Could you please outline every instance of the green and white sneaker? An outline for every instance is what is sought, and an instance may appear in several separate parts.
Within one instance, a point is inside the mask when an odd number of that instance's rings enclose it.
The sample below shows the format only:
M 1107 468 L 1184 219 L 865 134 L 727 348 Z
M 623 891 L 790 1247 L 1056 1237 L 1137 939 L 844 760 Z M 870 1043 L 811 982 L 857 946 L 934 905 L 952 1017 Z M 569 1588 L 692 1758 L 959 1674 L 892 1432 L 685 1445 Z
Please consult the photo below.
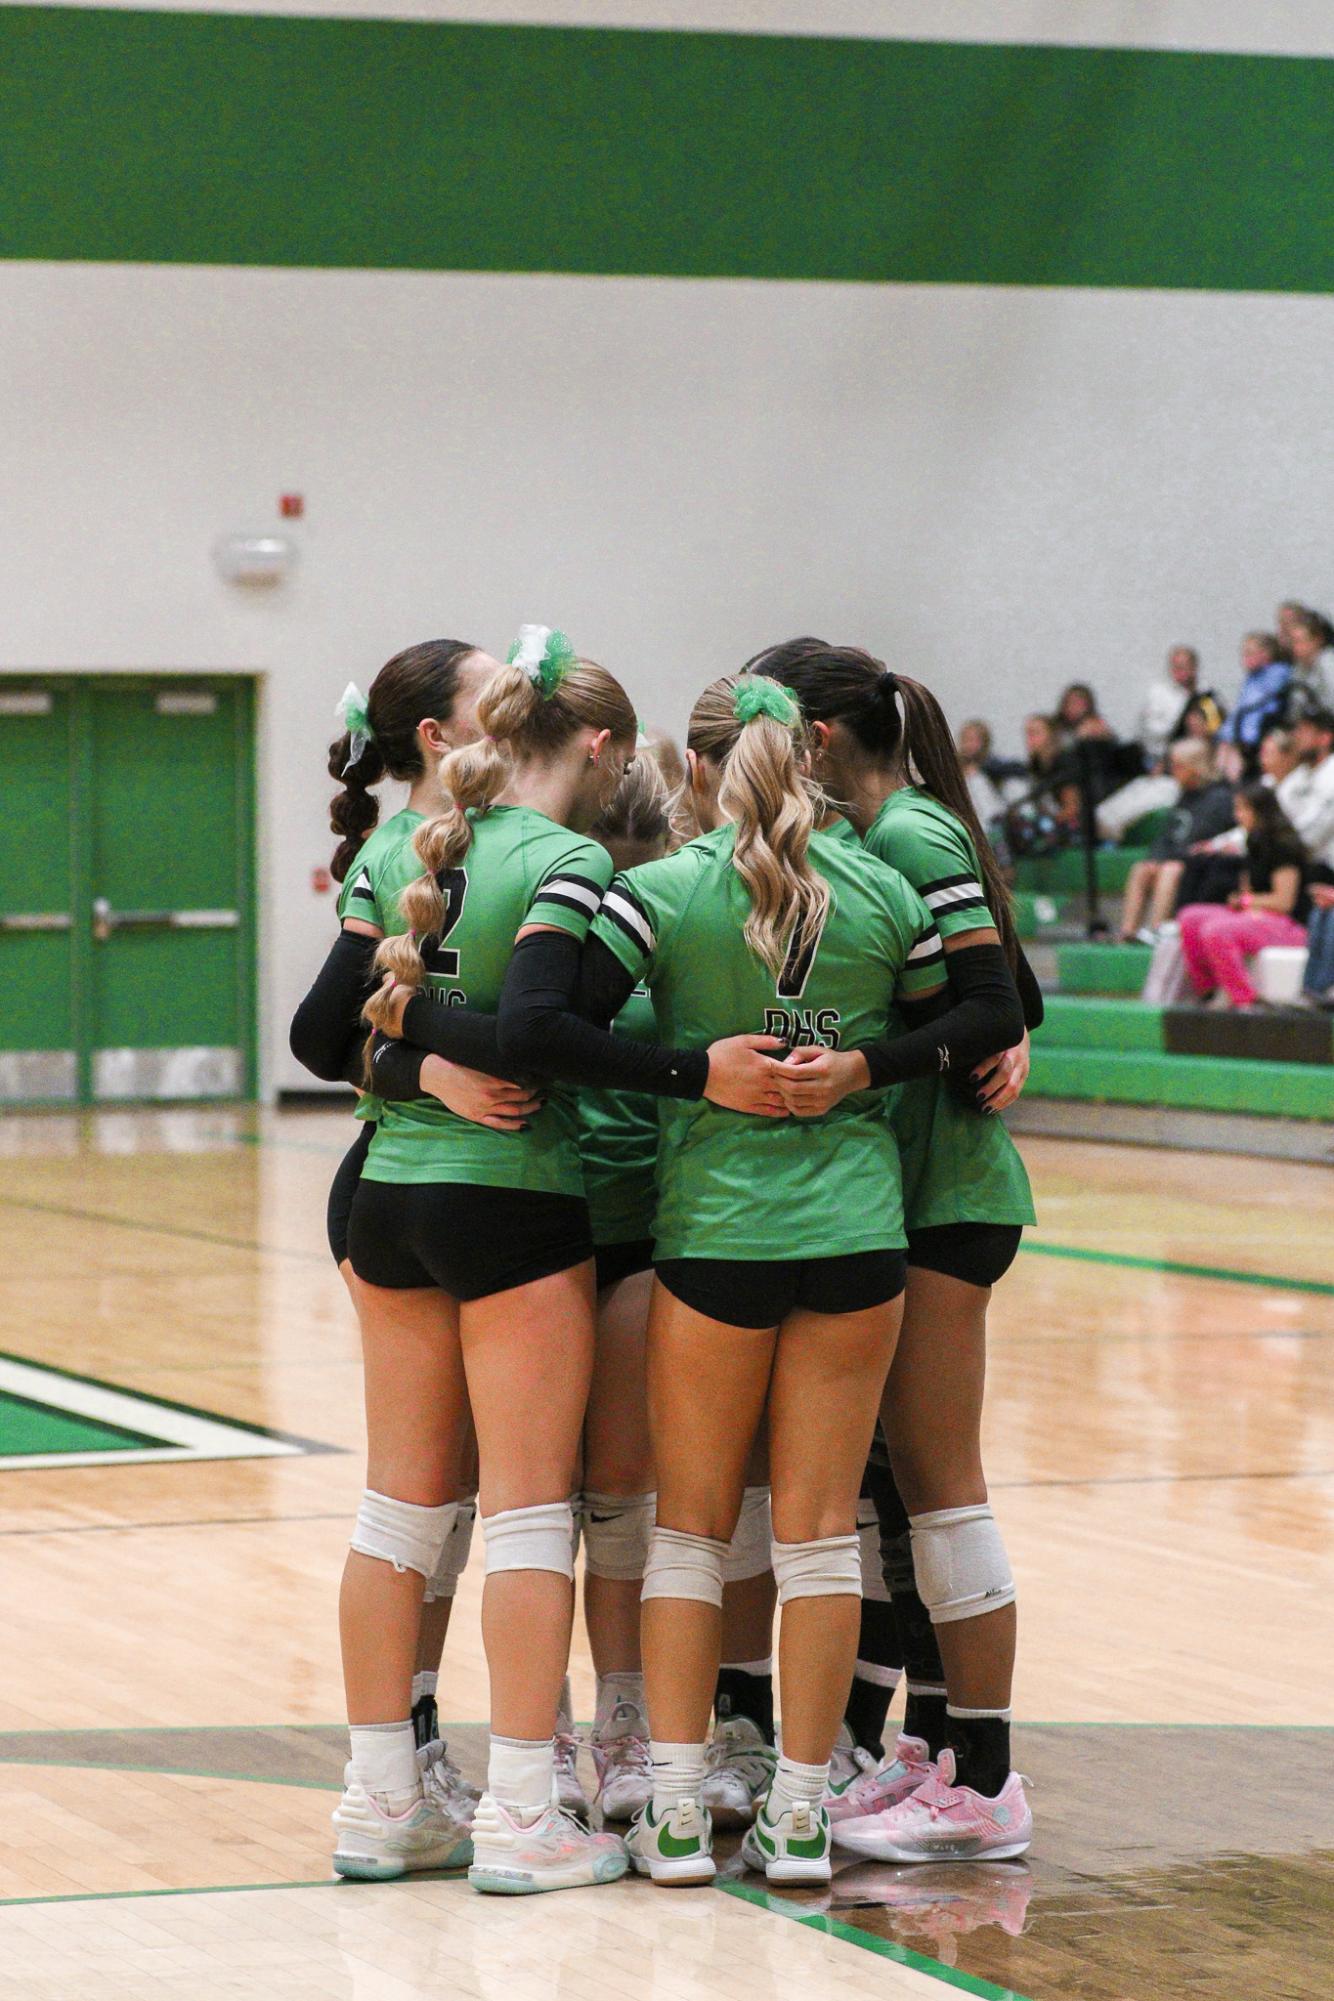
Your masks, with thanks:
M 767 1797 L 759 1808 L 754 1824 L 746 1833 L 741 1846 L 742 1859 L 750 1869 L 763 1872 L 769 1882 L 785 1884 L 825 1884 L 831 1880 L 831 1825 L 825 1807 L 801 1801 L 781 1812 L 776 1819 L 770 1817 L 770 1803 Z
M 711 1883 L 716 1873 L 712 1852 L 712 1822 L 709 1813 L 695 1801 L 686 1798 L 660 1819 L 655 1818 L 651 1799 L 634 1820 L 624 1839 L 626 1851 L 636 1872 L 649 1876 L 656 1885 L 681 1886 Z

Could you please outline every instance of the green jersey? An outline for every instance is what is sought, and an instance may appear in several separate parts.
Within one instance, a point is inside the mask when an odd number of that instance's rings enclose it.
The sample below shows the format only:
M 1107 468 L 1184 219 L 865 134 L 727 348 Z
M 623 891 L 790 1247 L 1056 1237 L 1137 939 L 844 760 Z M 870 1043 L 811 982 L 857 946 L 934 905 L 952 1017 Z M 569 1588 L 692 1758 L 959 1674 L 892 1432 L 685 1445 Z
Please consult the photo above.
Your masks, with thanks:
M 740 1033 L 769 1033 L 794 1046 L 854 1047 L 884 1036 L 895 998 L 931 990 L 943 981 L 943 951 L 927 908 L 902 877 L 872 860 L 857 844 L 816 834 L 810 861 L 831 887 L 830 909 L 818 937 L 795 942 L 778 976 L 753 955 L 742 936 L 750 900 L 733 862 L 734 828 L 729 824 L 617 879 L 605 897 L 593 931 L 629 971 L 650 988 L 660 1040 L 670 1046 L 698 1047 Z M 896 1147 L 879 1092 L 853 1093 L 820 1119 L 763 1121 L 700 1101 L 661 1100 L 656 1250 L 661 1258 L 702 1257 L 744 1261 L 839 1256 L 904 1244 Z
M 928 1076 L 900 1085 L 890 1095 L 889 1114 L 901 1155 L 906 1220 L 910 1231 L 960 1223 L 1019 1225 L 1036 1221 L 1027 1173 L 1012 1139 L 1001 1119 L 982 1115 L 957 1100 L 938 1078 Z M 963 823 L 934 797 L 912 786 L 890 794 L 866 835 L 865 846 L 876 857 L 902 873 L 923 898 L 944 938 L 994 926 L 975 847 Z
M 553 926 L 583 940 L 611 875 L 610 857 L 602 846 L 525 807 L 496 807 L 472 817 L 474 838 L 460 865 L 444 873 L 445 914 L 440 934 L 427 948 L 425 991 L 436 1004 L 495 1012 L 518 930 L 526 924 Z M 503 1133 L 457 1117 L 435 1098 L 407 1103 L 379 1102 L 376 1131 L 363 1172 L 366 1179 L 399 1183 L 455 1182 L 575 1195 L 582 1195 L 575 1093 L 554 1085 L 525 1133 Z M 406 884 L 422 872 L 411 841 L 402 844 L 372 884 L 386 931 L 404 930 L 397 900 Z
M 658 1099 L 650 1093 L 584 1087 L 578 1094 L 580 1149 L 594 1242 L 598 1246 L 637 1242 L 652 1238 L 656 1190 L 656 1160 L 658 1140 Z M 657 1042 L 657 1029 L 652 1001 L 646 990 L 638 988 L 615 1018 L 614 1032 L 638 1041 Z
M 425 816 L 406 808 L 372 831 L 362 846 L 341 889 L 336 910 L 340 923 L 352 917 L 374 925 L 387 934 L 402 929 L 397 919 L 397 896 L 401 888 L 423 872 L 411 843 Z

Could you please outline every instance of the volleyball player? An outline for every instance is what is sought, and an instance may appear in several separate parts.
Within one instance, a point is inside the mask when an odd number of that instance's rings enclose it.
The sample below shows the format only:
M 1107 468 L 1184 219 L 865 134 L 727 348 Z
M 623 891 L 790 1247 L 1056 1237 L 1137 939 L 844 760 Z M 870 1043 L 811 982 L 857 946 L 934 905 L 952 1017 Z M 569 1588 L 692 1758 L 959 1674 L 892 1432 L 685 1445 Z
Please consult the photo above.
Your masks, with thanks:
M 694 707 L 687 756 L 711 769 L 721 826 L 674 855 L 616 879 L 582 955 L 569 939 L 536 928 L 516 947 L 500 1002 L 500 1050 L 517 1064 L 588 1084 L 633 1075 L 632 1047 L 591 1025 L 614 1014 L 642 976 L 651 988 L 660 1033 L 711 1050 L 667 1049 L 654 1087 L 675 1101 L 663 1112 L 648 1390 L 659 1503 L 644 1585 L 643 1636 L 655 1794 L 626 1839 L 635 1867 L 659 1882 L 702 1882 L 712 1876 L 711 1827 L 700 1799 L 718 1655 L 723 1556 L 737 1520 L 750 1445 L 768 1401 L 784 1708 L 784 1752 L 742 1854 L 775 1881 L 828 1881 L 831 1827 L 821 1802 L 857 1643 L 860 1576 L 855 1528 L 857 1492 L 901 1311 L 903 1234 L 892 1198 L 898 1160 L 877 1091 L 903 1077 L 968 1064 L 1022 1031 L 1018 998 L 1007 975 L 944 1013 L 943 953 L 926 907 L 899 875 L 847 844 L 812 833 L 817 804 L 803 766 L 805 735 L 796 703 L 756 675 L 715 683 Z M 709 1061 L 721 1038 L 748 1041 L 774 1086 L 760 1120 L 739 1121 L 717 1105 Z M 884 1034 L 891 1003 L 910 1013 L 919 996 L 928 1019 L 900 1035 Z M 758 1029 L 788 1058 L 764 1057 Z M 891 1196 L 867 1202 L 868 1185 Z
M 373 987 L 372 959 L 379 940 L 393 921 L 390 905 L 398 885 L 420 872 L 410 842 L 427 813 L 439 811 L 438 763 L 449 748 L 476 737 L 476 696 L 500 663 L 464 641 L 438 640 L 415 645 L 394 655 L 376 675 L 367 698 L 350 687 L 340 705 L 348 728 L 329 748 L 329 772 L 342 784 L 330 807 L 332 829 L 341 836 L 330 867 L 340 887 L 338 914 L 342 928 L 316 981 L 294 1015 L 289 1042 L 299 1062 L 326 1081 L 364 1082 L 362 1008 Z M 455 1524 L 425 1589 L 412 1689 L 414 1734 L 428 1790 L 448 1824 L 439 1837 L 459 1853 L 458 1829 L 466 1824 L 478 1791 L 463 1779 L 440 1737 L 434 1694 L 458 1578 L 466 1566 L 475 1511 L 475 1457 L 470 1424 L 464 1422 L 458 1440 L 454 1482 L 460 1496 Z M 347 1255 L 348 1216 L 374 1130 L 377 1105 L 362 1094 L 359 1133 L 334 1176 L 327 1207 L 328 1244 L 357 1308 L 358 1290 Z M 530 1095 L 501 1080 L 440 1066 L 452 1109 L 461 1117 L 521 1117 Z M 406 806 L 381 826 L 375 787 L 388 776 L 410 786 Z M 347 1853 L 343 1861 L 371 1860 L 376 1874 L 396 1873 L 390 1856 L 363 1858 Z
M 483 1628 L 492 1688 L 488 1784 L 474 1819 L 471 1881 L 478 1890 L 521 1893 L 611 1881 L 625 1870 L 624 1850 L 612 1837 L 592 1834 L 553 1801 L 554 1729 L 568 1648 L 573 1592 L 571 1491 L 594 1350 L 594 1267 L 572 1095 L 554 1089 L 515 1133 L 463 1122 L 432 1102 L 384 1103 L 350 1215 L 349 1253 L 361 1290 L 368 1365 L 368 1424 L 377 1491 L 367 1494 L 345 1580 L 343 1634 L 349 1697 L 364 1762 L 344 1812 L 372 1837 L 403 1805 L 411 1780 L 407 1637 L 422 1581 L 450 1526 L 439 1447 L 466 1395 L 477 1427 L 486 1558 Z M 564 936 L 577 950 L 611 873 L 608 853 L 585 835 L 614 793 L 635 745 L 635 717 L 617 681 L 543 628 L 525 628 L 516 662 L 493 677 L 477 706 L 482 740 L 445 758 L 440 777 L 451 807 L 418 829 L 414 845 L 424 872 L 399 895 L 399 930 L 380 947 L 376 964 L 399 988 L 430 993 L 438 1006 L 494 1007 L 517 933 Z M 746 1046 L 705 1057 L 711 1088 L 749 1100 L 760 1060 Z M 402 1003 L 389 983 L 366 1010 L 377 1027 Z
M 804 639 L 772 649 L 750 663 L 795 693 L 811 723 L 814 773 L 871 853 L 901 871 L 925 899 L 942 934 L 953 981 L 969 989 L 1008 965 L 1018 976 L 1026 1013 L 1024 1040 L 1011 1056 L 992 1056 L 976 1070 L 981 1118 L 936 1076 L 903 1085 L 890 1113 L 902 1163 L 909 1267 L 902 1331 L 886 1388 L 883 1422 L 893 1474 L 882 1460 L 868 1470 L 880 1513 L 887 1573 L 908 1677 L 908 1713 L 894 1762 L 853 1786 L 835 1808 L 837 1841 L 855 1852 L 893 1861 L 1015 1855 L 1028 1846 L 1032 1818 L 1010 1758 L 1010 1699 L 1016 1632 L 1013 1580 L 988 1500 L 980 1443 L 987 1308 L 992 1287 L 1010 1267 L 1034 1211 L 1024 1165 L 997 1112 L 1017 1096 L 1027 1069 L 1027 1028 L 1041 1022 L 1041 996 L 1017 944 L 1005 885 L 967 793 L 946 719 L 929 691 L 862 652 Z

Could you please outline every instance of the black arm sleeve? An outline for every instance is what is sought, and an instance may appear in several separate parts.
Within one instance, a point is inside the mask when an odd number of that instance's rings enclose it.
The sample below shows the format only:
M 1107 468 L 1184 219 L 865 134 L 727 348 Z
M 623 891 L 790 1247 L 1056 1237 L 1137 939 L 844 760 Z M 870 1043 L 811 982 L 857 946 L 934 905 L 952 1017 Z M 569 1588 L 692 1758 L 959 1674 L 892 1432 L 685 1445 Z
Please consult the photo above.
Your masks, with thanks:
M 400 1102 L 422 1098 L 420 1075 L 425 1053 L 422 1049 L 405 1042 L 376 1033 L 370 1057 L 370 1086 L 375 1095 L 389 1102 Z
M 364 934 L 341 930 L 310 990 L 297 1008 L 289 1032 L 289 1046 L 295 1058 L 323 1081 L 362 1084 L 362 1050 L 367 1032 L 361 1020 L 361 1011 L 375 984 L 372 963 L 379 941 Z
M 1017 963 L 1014 976 L 1023 1011 L 1025 1029 L 1031 1031 L 1041 1026 L 1045 1015 L 1045 1006 L 1042 992 L 1032 968 L 1020 946 L 1016 945 Z
M 422 1052 L 431 1052 L 461 1066 L 509 1081 L 517 1081 L 500 1059 L 496 1015 L 466 1007 L 451 1007 L 433 1001 L 423 993 L 418 993 L 406 1004 L 402 1026 L 402 1039 Z
M 874 1089 L 920 1076 L 944 1074 L 967 1079 L 972 1068 L 984 1057 L 1013 1046 L 1021 1039 L 1025 1028 L 1022 1005 L 1001 946 L 977 944 L 947 955 L 950 995 L 921 1003 L 898 1003 L 909 1028 L 905 1034 L 862 1046 Z
M 576 998 L 585 988 L 597 1013 L 610 1019 L 633 993 L 635 981 L 601 940 L 590 940 L 585 948 L 569 934 L 551 930 L 534 931 L 517 943 L 507 971 L 499 1005 L 499 1045 L 502 1059 L 524 1073 L 540 1073 L 580 1085 L 618 1088 L 690 1099 L 700 1098 L 708 1078 L 707 1051 L 675 1051 L 617 1036 L 576 1012 Z M 581 976 L 583 952 L 602 956 L 602 965 Z

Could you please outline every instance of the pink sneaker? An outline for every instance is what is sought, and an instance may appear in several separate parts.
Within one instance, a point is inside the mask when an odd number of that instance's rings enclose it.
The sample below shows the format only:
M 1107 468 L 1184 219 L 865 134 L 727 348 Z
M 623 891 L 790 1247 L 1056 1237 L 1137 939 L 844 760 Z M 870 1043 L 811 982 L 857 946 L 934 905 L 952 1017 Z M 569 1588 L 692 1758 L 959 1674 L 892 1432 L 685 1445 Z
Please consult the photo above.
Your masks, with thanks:
M 836 1837 L 841 1847 L 877 1860 L 906 1863 L 984 1859 L 1000 1861 L 1026 1853 L 1032 1838 L 1032 1819 L 1020 1775 L 1012 1771 L 998 1796 L 991 1800 L 967 1787 L 955 1786 L 955 1755 L 948 1749 L 942 1751 L 935 1771 L 915 1792 L 884 1812 L 839 1824 Z
M 502 1894 L 522 1894 L 596 1885 L 616 1880 L 624 1874 L 629 1863 L 623 1841 L 616 1835 L 591 1832 L 553 1800 L 551 1805 L 534 1813 L 518 1813 L 505 1808 L 489 1794 L 483 1794 L 473 1821 L 473 1857 L 468 1879 L 474 1890 Z
M 823 1802 L 834 1831 L 834 1841 L 838 1844 L 840 1823 L 874 1816 L 897 1805 L 920 1787 L 935 1772 L 924 1740 L 900 1734 L 897 1741 L 894 1758 L 877 1769 L 861 1773 L 839 1791 L 831 1787 Z

